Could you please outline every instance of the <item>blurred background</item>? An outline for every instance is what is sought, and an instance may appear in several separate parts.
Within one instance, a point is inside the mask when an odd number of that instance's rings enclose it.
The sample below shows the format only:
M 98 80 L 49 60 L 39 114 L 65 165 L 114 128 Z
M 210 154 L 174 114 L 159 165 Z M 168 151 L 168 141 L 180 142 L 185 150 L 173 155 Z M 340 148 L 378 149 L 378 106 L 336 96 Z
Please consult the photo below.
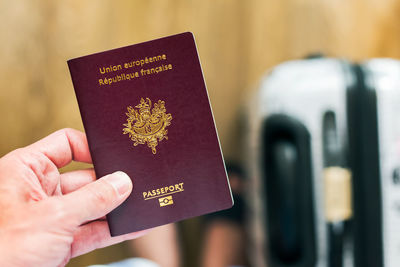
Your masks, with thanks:
M 385 57 L 400 58 L 400 0 L 249 0 L 245 1 L 211 0 L 194 1 L 190 0 L 138 1 L 134 0 L 108 1 L 104 0 L 34 1 L 25 0 L 13 1 L 0 0 L 0 16 L 2 20 L 0 28 L 0 111 L 2 115 L 0 133 L 0 155 L 33 142 L 60 128 L 69 127 L 84 130 L 66 62 L 72 58 L 191 30 L 195 36 L 225 159 L 241 162 L 242 149 L 240 140 L 245 129 L 241 128 L 239 121 L 244 104 L 266 70 L 284 61 L 303 57 L 308 54 L 318 52 L 335 57 L 343 57 L 353 60 L 361 60 L 373 57 Z M 182 223 L 179 227 L 181 244 L 184 249 L 184 266 L 198 266 L 201 235 L 197 218 Z M 99 250 L 71 261 L 70 266 L 80 266 L 117 260 L 130 255 L 130 245 L 122 244 L 110 248 Z M 79 164 L 69 168 L 79 168 Z

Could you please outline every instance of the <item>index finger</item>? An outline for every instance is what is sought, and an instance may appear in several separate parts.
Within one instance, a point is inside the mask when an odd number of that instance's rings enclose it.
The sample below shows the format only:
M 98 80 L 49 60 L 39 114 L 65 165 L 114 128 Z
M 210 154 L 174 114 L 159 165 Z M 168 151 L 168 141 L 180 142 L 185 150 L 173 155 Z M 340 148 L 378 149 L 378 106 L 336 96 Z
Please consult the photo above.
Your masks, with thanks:
M 59 168 L 63 167 L 72 161 L 72 160 L 82 162 L 88 163 L 92 163 L 92 161 L 90 153 L 86 136 L 83 132 L 74 129 L 66 128 L 57 131 L 42 139 L 28 146 L 27 148 L 30 149 L 41 152 L 55 164 Z

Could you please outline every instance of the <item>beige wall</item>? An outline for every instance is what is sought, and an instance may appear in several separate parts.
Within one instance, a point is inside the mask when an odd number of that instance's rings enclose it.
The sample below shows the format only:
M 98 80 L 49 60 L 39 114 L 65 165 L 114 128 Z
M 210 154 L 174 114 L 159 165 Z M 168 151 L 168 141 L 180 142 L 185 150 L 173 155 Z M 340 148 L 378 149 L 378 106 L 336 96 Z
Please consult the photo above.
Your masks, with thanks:
M 191 31 L 195 34 L 224 154 L 229 158 L 239 158 L 240 153 L 237 143 L 240 133 L 236 118 L 249 91 L 253 89 L 265 70 L 285 60 L 302 57 L 311 52 L 318 51 L 330 56 L 346 57 L 358 60 L 370 57 L 400 57 L 400 1 L 390 0 L 249 0 L 245 1 L 223 0 L 146 0 L 140 1 L 72 0 L 64 1 L 44 0 L 40 1 L 24 0 L 12 1 L 0 0 L 0 112 L 1 116 L 0 139 L 0 155 L 15 148 L 26 145 L 60 128 L 67 127 L 83 129 L 66 63 L 67 59 L 95 52 L 127 45 L 185 31 Z

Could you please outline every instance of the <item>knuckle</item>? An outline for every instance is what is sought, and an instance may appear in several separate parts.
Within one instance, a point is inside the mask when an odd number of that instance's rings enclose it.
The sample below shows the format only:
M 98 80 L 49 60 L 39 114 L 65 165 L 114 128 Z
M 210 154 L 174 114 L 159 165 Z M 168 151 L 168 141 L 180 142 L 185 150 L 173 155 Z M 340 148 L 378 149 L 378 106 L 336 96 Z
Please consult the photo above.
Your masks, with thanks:
M 67 217 L 67 213 L 66 208 L 63 202 L 58 199 L 54 199 L 54 201 L 52 201 L 51 205 L 49 208 L 49 210 L 53 217 L 57 220 L 63 220 Z
M 64 139 L 68 140 L 68 135 L 69 137 L 71 133 L 72 135 L 72 133 L 77 130 L 75 130 L 71 128 L 64 128 L 60 129 L 53 133 L 53 135 L 54 135 L 60 138 L 64 138 Z
M 67 136 L 71 136 L 69 135 L 73 134 L 81 133 L 81 131 L 71 128 L 66 127 L 68 128 L 63 128 L 57 131 L 58 132 L 62 135 Z
M 68 217 L 66 206 L 64 204 L 59 198 L 55 197 L 54 198 L 50 198 L 40 202 L 41 208 L 40 210 L 46 215 L 46 223 L 49 224 L 53 224 L 54 222 L 58 223 L 59 222 L 65 222 Z
M 60 130 L 56 131 L 56 133 L 63 134 L 68 134 L 66 133 L 70 132 L 74 130 L 71 128 L 65 127 L 67 128 L 58 129 Z
M 104 181 L 103 181 L 98 180 L 96 186 L 90 188 L 91 193 L 93 197 L 94 202 L 102 207 L 106 206 L 116 198 L 116 194 L 114 190 L 111 185 Z
M 79 225 L 79 223 L 74 216 L 70 216 L 72 215 L 71 211 L 78 208 L 79 207 L 69 207 L 63 200 L 62 202 L 62 198 L 54 197 L 49 201 L 49 205 L 46 207 L 47 211 L 46 213 L 50 215 L 52 219 L 48 220 L 49 223 L 54 223 L 63 229 L 68 229 L 70 230 Z

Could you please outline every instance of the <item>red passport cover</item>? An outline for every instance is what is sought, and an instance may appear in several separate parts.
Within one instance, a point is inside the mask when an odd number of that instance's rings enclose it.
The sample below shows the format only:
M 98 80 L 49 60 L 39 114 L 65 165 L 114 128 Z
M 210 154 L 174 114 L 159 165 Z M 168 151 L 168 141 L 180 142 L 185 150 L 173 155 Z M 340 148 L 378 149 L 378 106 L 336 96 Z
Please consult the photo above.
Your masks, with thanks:
M 231 207 L 233 202 L 210 105 L 193 35 L 188 32 L 69 60 L 68 64 L 97 177 L 101 177 L 118 170 L 124 171 L 132 178 L 134 186 L 131 195 L 124 203 L 107 215 L 111 234 L 115 236 L 161 225 Z

